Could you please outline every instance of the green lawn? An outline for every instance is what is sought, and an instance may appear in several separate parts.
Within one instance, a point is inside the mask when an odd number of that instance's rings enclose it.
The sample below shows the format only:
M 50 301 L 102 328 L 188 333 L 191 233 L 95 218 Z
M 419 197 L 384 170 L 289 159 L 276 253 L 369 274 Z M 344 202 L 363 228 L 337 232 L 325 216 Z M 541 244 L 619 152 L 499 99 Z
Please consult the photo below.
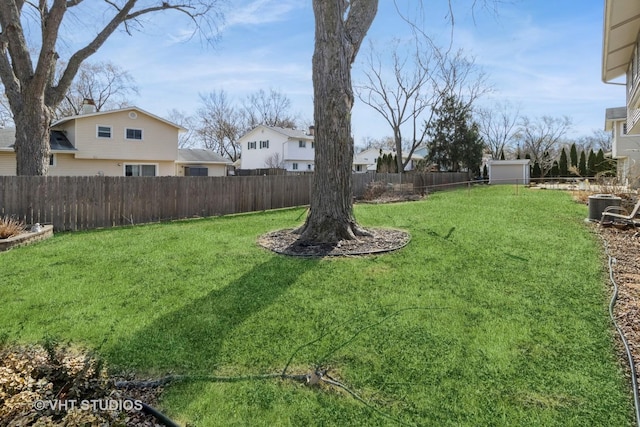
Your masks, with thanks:
M 401 228 L 412 233 L 410 245 L 392 254 L 342 259 L 296 259 L 275 255 L 255 245 L 259 234 L 300 224 L 304 216 L 303 208 L 119 229 L 59 234 L 50 240 L 0 254 L 0 334 L 10 341 L 35 342 L 49 336 L 95 348 L 113 370 L 134 370 L 144 378 L 172 373 L 191 375 L 246 375 L 279 372 L 289 363 L 288 373 L 300 373 L 321 365 L 364 399 L 365 403 L 338 389 L 310 387 L 280 379 L 228 382 L 188 381 L 166 388 L 160 409 L 176 420 L 193 426 L 408 425 L 445 426 L 626 426 L 634 423 L 630 388 L 614 352 L 613 335 L 607 312 L 608 292 L 601 243 L 583 222 L 588 210 L 562 192 L 482 186 L 474 189 L 432 194 L 425 201 L 384 205 L 356 205 L 355 212 L 361 225 Z

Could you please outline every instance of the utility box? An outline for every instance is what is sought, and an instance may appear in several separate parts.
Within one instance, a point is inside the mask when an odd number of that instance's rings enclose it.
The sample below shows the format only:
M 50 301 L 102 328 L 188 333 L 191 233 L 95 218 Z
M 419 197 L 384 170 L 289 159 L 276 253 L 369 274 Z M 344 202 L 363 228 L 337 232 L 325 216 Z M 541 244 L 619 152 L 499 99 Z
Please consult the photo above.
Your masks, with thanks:
M 600 221 L 603 213 L 606 208 L 610 206 L 621 206 L 621 198 L 612 194 L 597 194 L 589 196 L 588 201 L 589 212 L 588 221 Z

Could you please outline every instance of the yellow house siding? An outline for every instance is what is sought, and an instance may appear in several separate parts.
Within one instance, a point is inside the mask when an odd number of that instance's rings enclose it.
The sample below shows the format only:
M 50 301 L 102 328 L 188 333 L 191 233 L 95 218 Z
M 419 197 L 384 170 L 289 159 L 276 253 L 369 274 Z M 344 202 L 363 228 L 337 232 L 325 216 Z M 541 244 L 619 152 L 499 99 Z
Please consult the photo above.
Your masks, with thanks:
M 177 157 L 177 149 L 178 132 L 177 128 L 138 111 L 119 111 L 111 114 L 97 115 L 91 115 L 85 118 L 80 116 L 73 121 L 64 124 L 60 127 L 66 131 L 67 136 L 77 149 L 76 159 L 115 159 L 132 158 L 141 161 L 174 161 Z M 142 133 L 142 140 L 126 139 L 125 134 L 127 128 L 132 129 L 140 129 Z M 111 138 L 98 138 L 97 133 L 98 126 L 106 126 L 111 128 Z
M 16 166 L 15 153 L 6 151 L 8 152 L 0 152 L 0 175 L 12 175 L 10 176 L 16 175 Z
M 116 176 L 125 176 L 125 164 L 151 164 L 156 165 L 156 172 L 158 176 L 173 176 L 174 163 L 166 161 L 157 162 L 133 160 L 106 160 L 100 159 L 96 160 L 88 159 L 74 159 L 72 155 L 64 154 L 56 154 L 55 165 L 49 168 L 49 175 L 54 176 L 84 176 L 93 175 Z

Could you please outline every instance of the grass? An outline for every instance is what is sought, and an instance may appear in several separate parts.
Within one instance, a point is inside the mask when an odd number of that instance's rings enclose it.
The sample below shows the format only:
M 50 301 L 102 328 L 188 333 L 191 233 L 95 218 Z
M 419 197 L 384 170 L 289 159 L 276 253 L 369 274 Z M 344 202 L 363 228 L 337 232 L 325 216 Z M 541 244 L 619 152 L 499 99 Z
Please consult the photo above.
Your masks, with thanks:
M 567 193 L 500 186 L 433 194 L 425 201 L 399 204 L 355 206 L 356 215 L 361 225 L 402 228 L 411 232 L 413 240 L 403 250 L 387 255 L 337 259 L 293 259 L 273 254 L 255 245 L 257 236 L 268 231 L 295 226 L 303 220 L 303 208 L 101 231 L 58 234 L 47 241 L 1 254 L 0 289 L 0 334 L 10 341 L 35 342 L 46 336 L 95 348 L 113 369 L 133 371 L 146 378 L 171 373 L 194 375 L 242 375 L 280 372 L 290 360 L 289 372 L 303 372 L 322 365 L 367 401 L 368 405 L 337 389 L 306 387 L 290 381 L 262 380 L 217 383 L 193 380 L 167 388 L 161 407 L 177 421 L 195 426 L 288 425 L 579 426 L 633 425 L 630 389 L 616 356 L 607 311 L 607 290 L 601 244 L 584 224 L 586 208 L 571 201 Z

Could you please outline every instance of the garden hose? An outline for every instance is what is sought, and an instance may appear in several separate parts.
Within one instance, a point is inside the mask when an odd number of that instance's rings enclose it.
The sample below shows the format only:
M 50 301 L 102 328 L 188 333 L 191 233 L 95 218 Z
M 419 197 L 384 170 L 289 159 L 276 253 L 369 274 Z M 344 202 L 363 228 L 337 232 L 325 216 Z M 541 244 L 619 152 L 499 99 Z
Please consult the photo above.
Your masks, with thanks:
M 157 420 L 167 427 L 180 427 L 180 425 L 175 422 L 159 411 L 153 407 L 143 402 L 136 400 L 142 407 L 144 413 L 151 415 Z M 128 400 L 135 401 L 131 397 L 126 399 Z
M 633 392 L 635 412 L 636 421 L 636 425 L 640 427 L 640 398 L 638 392 L 638 385 L 634 360 L 627 340 L 626 339 L 622 330 L 617 323 L 613 312 L 618 296 L 618 287 L 615 281 L 613 271 L 613 266 L 617 260 L 610 255 L 606 241 L 604 241 L 605 251 L 608 257 L 609 276 L 613 287 L 613 292 L 609 307 L 609 311 L 610 317 L 620 337 L 626 352 L 631 373 L 631 377 Z

